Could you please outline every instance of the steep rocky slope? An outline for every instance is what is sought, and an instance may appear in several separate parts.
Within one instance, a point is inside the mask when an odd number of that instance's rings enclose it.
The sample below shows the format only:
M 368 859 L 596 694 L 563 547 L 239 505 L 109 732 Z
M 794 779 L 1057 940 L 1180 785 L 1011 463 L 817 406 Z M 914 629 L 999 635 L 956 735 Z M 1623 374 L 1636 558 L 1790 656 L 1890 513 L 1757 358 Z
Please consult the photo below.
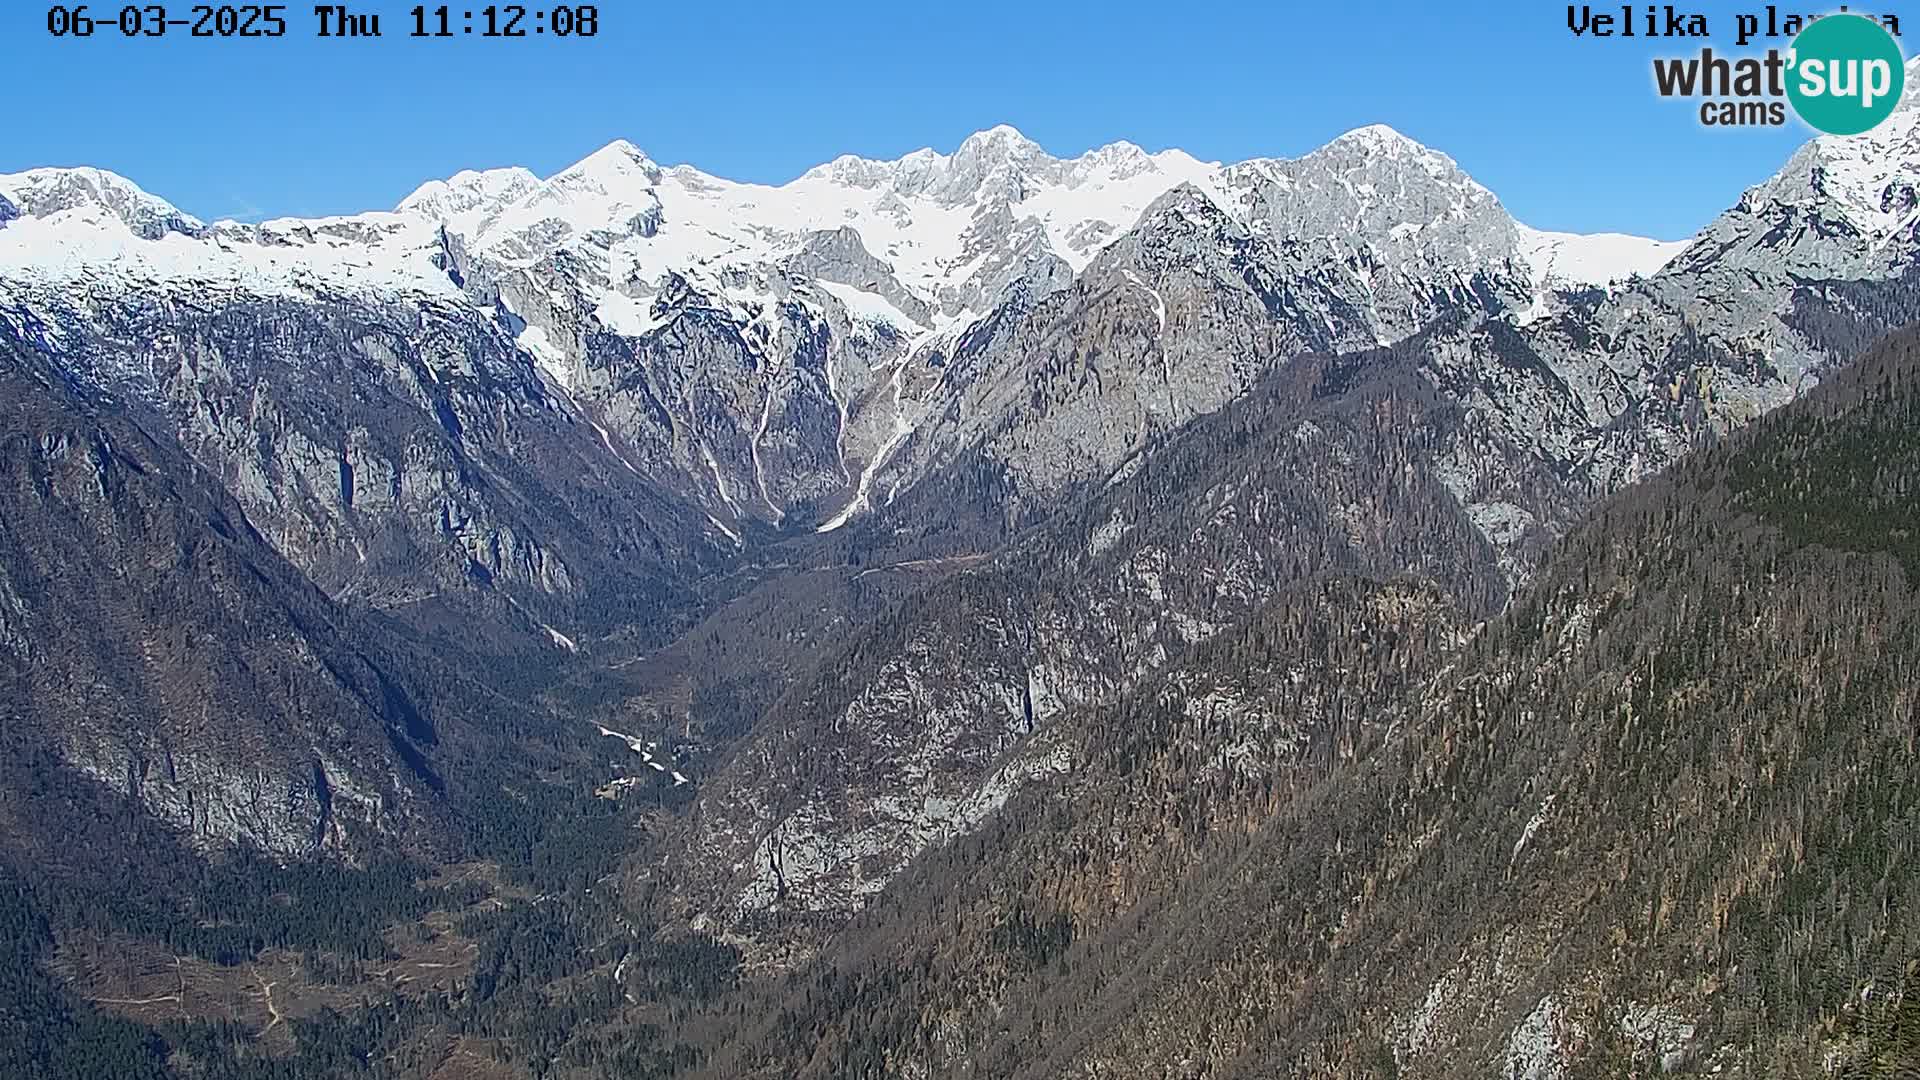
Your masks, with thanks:
M 1064 709 L 1107 702 L 1161 678 L 1163 666 L 1293 585 L 1329 573 L 1416 577 L 1437 584 L 1467 616 L 1495 614 L 1541 554 L 1608 486 L 1561 455 L 1542 451 L 1555 434 L 1545 423 L 1521 430 L 1488 402 L 1556 401 L 1578 421 L 1564 382 L 1516 328 L 1495 322 L 1469 332 L 1473 352 L 1462 351 L 1459 322 L 1445 322 L 1396 346 L 1337 358 L 1298 358 L 1222 409 L 1141 450 L 1137 461 L 1073 512 L 1057 514 L 1000 554 L 913 598 L 893 617 L 863 629 L 815 681 L 798 686 L 772 707 L 739 758 L 705 787 L 687 844 L 693 906 L 722 922 L 833 924 L 857 909 L 915 854 L 972 829 L 1024 782 L 1064 769 L 1048 726 Z M 1915 296 L 1910 279 L 1858 288 L 1800 284 L 1784 317 L 1834 349 L 1906 321 Z M 1605 436 L 1617 445 L 1664 431 L 1672 454 L 1726 437 L 1699 395 L 1665 393 L 1633 406 L 1632 427 L 1614 421 Z M 917 495 L 906 515 L 929 513 Z
M 686 585 L 732 552 L 732 543 L 698 512 L 634 473 L 634 466 L 556 399 L 498 326 L 446 304 L 393 305 L 331 295 L 301 302 L 236 294 L 211 304 L 191 294 L 61 298 L 58 312 L 41 311 L 0 332 L 53 359 L 74 382 L 156 416 L 159 435 L 177 442 L 231 493 L 271 544 L 330 594 L 389 610 L 477 607 L 505 631 L 554 640 L 618 625 L 647 624 L 667 633 L 692 605 Z
M 1006 477 L 995 502 L 1018 519 L 1043 515 L 1069 489 L 1106 480 L 1157 434 L 1233 400 L 1270 369 L 1305 351 L 1351 352 L 1445 325 L 1451 333 L 1432 341 L 1436 383 L 1472 411 L 1476 443 L 1542 458 L 1602 495 L 1675 461 L 1703 430 L 1726 432 L 1804 392 L 1838 356 L 1789 318 L 1797 291 L 1809 284 L 1899 278 L 1915 257 L 1914 179 L 1920 164 L 1920 105 L 1910 102 L 1868 139 L 1818 138 L 1687 244 L 1666 247 L 1643 275 L 1568 286 L 1532 263 L 1566 254 L 1511 221 L 1496 201 L 1445 157 L 1383 129 L 1362 129 L 1294 163 L 1251 163 L 1226 170 L 1241 186 L 1217 192 L 1190 185 L 1170 192 L 1066 288 L 1009 307 L 964 337 L 933 373 L 942 394 L 874 486 L 904 493 L 926 472 L 996 468 Z M 1520 503 L 1502 491 L 1509 478 L 1479 469 L 1473 452 L 1453 462 L 1454 491 L 1523 578 L 1526 552 L 1506 550 Z M 1561 532 L 1572 519 L 1556 513 L 1525 523 Z
M 602 458 L 702 504 L 726 534 L 845 525 L 955 455 L 983 449 L 1037 495 L 1110 471 L 1121 452 L 1231 398 L 1264 368 L 1304 348 L 1348 348 L 1401 339 L 1441 314 L 1523 308 L 1536 297 L 1528 244 L 1496 199 L 1444 156 L 1384 128 L 1363 128 L 1303 158 L 1218 165 L 1118 144 L 1059 160 L 1004 126 L 969 137 L 951 156 L 925 150 L 890 163 L 843 158 L 779 187 L 737 184 L 685 166 L 664 167 L 622 141 L 543 181 L 520 169 L 466 174 L 425 185 L 391 213 L 246 225 L 198 222 L 120 178 L 90 170 L 38 170 L 0 180 L 18 215 L 0 241 L 0 309 L 47 344 L 81 348 L 97 324 L 133 321 L 111 309 L 136 302 L 148 323 L 173 319 L 187 296 L 320 309 L 311 316 L 378 325 L 396 358 L 418 351 L 431 367 L 452 334 L 471 364 L 509 382 L 541 381 L 583 438 L 582 456 Z M 1076 280 L 1142 220 L 1164 223 L 1155 253 L 1100 273 L 1097 291 L 1127 293 L 1158 330 L 1128 329 L 1173 351 L 1143 367 L 1142 411 L 1113 415 L 1113 442 L 1061 455 L 1058 424 L 1008 442 L 1031 422 L 1006 408 L 1053 367 L 1001 333 Z M 1188 318 L 1183 304 L 1250 274 L 1253 295 L 1216 319 Z M 1582 286 L 1657 267 L 1668 252 L 1651 244 L 1599 267 Z M 531 371 L 510 377 L 485 355 L 505 337 L 525 352 Z M 162 381 L 157 358 L 132 356 L 122 377 Z M 139 351 L 163 344 L 146 335 L 124 343 Z M 1284 313 L 1277 332 L 1248 327 Z M 365 363 L 395 363 L 376 349 Z
M 1882 210 L 1905 199 L 1917 111 L 1907 108 L 1873 144 L 1893 156 L 1872 162 L 1846 140 L 1819 139 L 1702 234 L 1666 271 L 1609 288 L 1545 294 L 1521 311 L 1509 299 L 1530 287 L 1511 261 L 1495 264 L 1395 346 L 1307 361 L 1303 350 L 1357 348 L 1395 295 L 1359 289 L 1350 266 L 1288 264 L 1282 228 L 1230 210 L 1196 187 L 1172 191 L 1062 290 L 1015 299 L 960 339 L 933 376 L 957 403 L 907 436 L 877 518 L 894 540 L 967 571 L 864 630 L 821 675 L 776 702 L 746 748 L 705 790 L 688 839 L 687 911 L 787 946 L 856 912 L 913 855 L 973 829 L 1019 785 L 1060 770 L 1048 724 L 1063 708 L 1109 701 L 1289 585 L 1326 571 L 1425 577 L 1474 617 L 1498 611 L 1548 547 L 1598 499 L 1718 440 L 1816 384 L 1833 361 L 1912 317 L 1913 220 Z M 1494 209 L 1445 159 L 1381 130 L 1345 138 L 1282 176 L 1300 193 L 1332 176 L 1402 177 L 1397 189 L 1469 221 Z M 1300 195 L 1301 217 L 1331 224 L 1370 209 L 1348 181 L 1340 197 Z M 1449 260 L 1495 226 L 1464 225 Z M 1017 537 L 999 558 L 980 563 L 1009 533 Z M 960 432 L 994 417 L 980 441 Z
M 1125 468 L 1153 441 L 1233 400 L 1296 354 L 1370 349 L 1445 325 L 1443 388 L 1473 410 L 1478 442 L 1543 457 L 1603 494 L 1671 461 L 1703 426 L 1725 431 L 1793 397 L 1834 357 L 1781 318 L 1798 283 L 1887 279 L 1912 259 L 1913 110 L 1861 146 L 1820 139 L 1683 249 L 1626 238 L 1546 236 L 1521 226 L 1450 158 L 1380 126 L 1359 129 L 1302 158 L 1219 165 L 1118 144 L 1059 160 L 1007 127 L 887 163 L 843 157 L 780 187 L 740 184 L 652 159 L 621 141 L 546 179 L 512 169 L 429 182 L 392 212 L 250 225 L 199 222 L 125 180 L 96 170 L 37 170 L 0 179 L 0 322 L 95 385 L 168 407 L 190 452 L 229 483 L 267 537 L 333 591 L 360 589 L 388 605 L 420 602 L 424 567 L 441 602 L 465 607 L 495 583 L 562 640 L 587 641 L 636 613 L 599 611 L 592 594 L 640 594 L 665 612 L 693 613 L 688 583 L 726 564 L 730 549 L 879 518 L 882 531 L 924 524 L 928 505 L 982 522 L 992 543 Z M 1525 576 L 1529 533 L 1564 529 L 1566 514 L 1537 516 L 1466 452 L 1448 474 L 1514 581 Z M 1664 421 L 1659 402 L 1688 404 L 1694 423 Z M 1516 357 L 1543 370 L 1515 386 Z
M 235 847 L 292 859 L 319 855 L 353 862 L 400 853 L 434 858 L 510 854 L 532 819 L 590 794 L 611 756 L 579 715 L 558 712 L 547 695 L 574 655 L 528 619 L 510 591 L 495 601 L 499 627 L 470 627 L 421 615 L 422 604 L 372 603 L 349 586 L 333 596 L 281 551 L 325 552 L 320 537 L 309 548 L 263 532 L 227 482 L 180 446 L 164 408 L 119 398 L 0 334 L 0 375 L 5 391 L 0 433 L 0 675 L 6 685 L 0 728 L 12 757 L 5 786 L 19 855 L 59 842 L 70 813 L 107 820 L 133 809 L 174 830 L 183 845 L 215 857 Z M 628 627 L 658 625 L 655 595 L 636 587 L 631 595 L 593 598 Z M 507 789 L 552 774 L 575 777 L 550 798 L 502 798 Z M 435 569 L 415 563 L 384 571 L 430 596 Z

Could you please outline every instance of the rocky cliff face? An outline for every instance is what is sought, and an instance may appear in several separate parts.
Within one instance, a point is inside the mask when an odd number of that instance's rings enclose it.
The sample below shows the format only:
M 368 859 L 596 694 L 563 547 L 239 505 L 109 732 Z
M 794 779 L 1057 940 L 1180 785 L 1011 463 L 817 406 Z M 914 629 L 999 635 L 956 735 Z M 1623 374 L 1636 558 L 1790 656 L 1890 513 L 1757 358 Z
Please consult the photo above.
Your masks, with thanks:
M 1241 395 L 1259 376 L 1304 351 L 1346 352 L 1428 331 L 1435 385 L 1470 409 L 1479 447 L 1500 446 L 1553 463 L 1595 495 L 1615 490 L 1671 462 L 1703 438 L 1727 432 L 1805 391 L 1836 356 L 1792 317 L 1797 294 L 1811 283 L 1897 279 L 1913 261 L 1916 219 L 1911 211 L 1917 111 L 1910 105 L 1868 140 L 1818 139 L 1687 245 L 1646 246 L 1606 236 L 1573 244 L 1516 227 L 1492 197 L 1443 156 L 1383 129 L 1361 129 L 1296 162 L 1251 162 L 1225 169 L 1215 181 L 1171 191 L 1065 289 L 1005 309 L 977 327 L 934 369 L 905 386 L 930 385 L 933 401 L 873 487 L 892 495 L 978 456 L 1005 469 L 1008 510 L 1016 517 L 1044 514 L 1066 491 L 1111 476 L 1154 437 Z M 1472 448 L 1454 463 L 1455 491 L 1502 553 L 1513 581 L 1524 579 L 1527 556 L 1512 543 L 1532 530 L 1563 531 L 1573 508 L 1518 521 L 1525 501 L 1500 492 L 1513 478 L 1484 473 Z M 1643 276 L 1572 284 L 1561 267 L 1644 269 Z
M 617 143 L 546 179 L 514 168 L 429 182 L 392 211 L 332 219 L 203 224 L 110 173 L 44 169 L 0 179 L 0 833 L 28 861 L 58 848 L 66 822 L 153 818 L 205 851 L 254 846 L 285 859 L 448 848 L 509 855 L 563 899 L 536 930 L 593 963 L 664 914 L 689 936 L 726 1034 L 715 1076 L 1605 1076 L 1672 1066 L 1764 1076 L 1886 1055 L 1886 987 L 1907 987 L 1911 739 L 1911 353 L 1834 378 L 1865 340 L 1920 313 L 1912 109 L 1867 140 L 1817 140 L 1686 244 L 1535 233 L 1443 154 L 1374 126 L 1300 158 L 1218 165 L 1120 143 L 1061 160 L 1006 127 L 888 162 L 842 157 L 779 187 L 734 183 Z M 600 1013 L 678 978 L 618 960 L 577 980 Z M 766 981 L 734 987 L 735 948 Z M 493 960 L 515 966 L 512 921 Z
M 542 383 L 499 325 L 485 314 L 446 305 L 403 305 L 339 296 L 295 300 L 239 294 L 209 308 L 184 292 L 80 297 L 14 317 L 17 339 L 49 355 L 76 383 L 147 413 L 234 497 L 268 542 L 330 594 L 393 610 L 419 605 L 484 609 L 541 637 L 540 624 L 578 634 L 608 627 L 608 596 L 645 611 L 637 621 L 667 628 L 690 606 L 685 584 L 733 549 L 725 531 L 638 471 L 634 456 Z
M 1169 667 L 1286 591 L 1334 573 L 1433 581 L 1459 610 L 1484 615 L 1499 610 L 1510 588 L 1500 554 L 1454 492 L 1453 462 L 1468 454 L 1511 477 L 1525 506 L 1503 539 L 1532 558 L 1553 536 L 1530 523 L 1581 505 L 1584 496 L 1551 467 L 1512 447 L 1480 447 L 1470 411 L 1438 391 L 1424 339 L 1339 359 L 1303 358 L 1141 454 L 1140 464 L 1070 513 L 1058 514 L 990 561 L 966 567 L 859 634 L 824 664 L 822 675 L 777 702 L 728 770 L 706 782 L 691 825 L 678 887 L 703 911 L 766 930 L 771 943 L 847 918 L 913 857 L 973 828 L 1029 781 L 1082 765 L 1051 730 L 1058 718 L 1160 685 Z
M 194 845 L 215 849 L 242 843 L 285 857 L 327 852 L 351 856 L 387 846 L 411 832 L 424 841 L 435 774 L 426 757 L 431 738 L 402 689 L 356 647 L 354 629 L 249 524 L 240 505 L 165 438 L 155 439 L 120 405 L 74 388 L 44 359 L 0 342 L 0 382 L 9 405 L 0 421 L 0 502 L 0 679 L 5 685 L 4 738 L 16 761 L 46 757 L 175 828 Z M 24 810 L 53 822 L 71 808 L 29 801 Z M 55 775 L 41 775 L 35 787 L 67 800 Z

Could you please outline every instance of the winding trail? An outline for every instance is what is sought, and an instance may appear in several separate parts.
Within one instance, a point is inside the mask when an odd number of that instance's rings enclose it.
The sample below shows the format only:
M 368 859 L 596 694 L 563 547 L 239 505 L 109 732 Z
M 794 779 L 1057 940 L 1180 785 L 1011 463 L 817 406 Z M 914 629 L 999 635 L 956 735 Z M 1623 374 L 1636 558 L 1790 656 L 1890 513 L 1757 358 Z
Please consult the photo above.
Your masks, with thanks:
M 260 1037 L 264 1037 L 283 1021 L 284 1016 L 278 1009 L 273 997 L 273 989 L 277 983 L 265 980 L 258 971 L 257 964 L 250 965 L 251 974 L 260 985 L 264 1003 L 270 1015 L 270 1023 L 260 1033 Z

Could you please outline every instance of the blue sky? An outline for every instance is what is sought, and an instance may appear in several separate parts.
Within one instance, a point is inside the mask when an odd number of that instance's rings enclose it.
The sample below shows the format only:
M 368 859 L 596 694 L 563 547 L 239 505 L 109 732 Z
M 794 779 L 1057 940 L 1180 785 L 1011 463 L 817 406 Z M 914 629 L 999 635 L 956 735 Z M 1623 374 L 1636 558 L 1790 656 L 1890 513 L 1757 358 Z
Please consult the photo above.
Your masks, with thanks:
M 382 41 L 317 39 L 310 3 L 291 6 L 292 34 L 281 40 L 54 40 L 45 33 L 45 4 L 6 4 L 0 26 L 0 171 L 82 163 L 113 169 L 202 217 L 335 213 L 389 207 L 423 180 L 466 168 L 521 164 L 544 176 L 623 136 L 666 164 L 686 161 L 734 179 L 779 182 L 842 152 L 892 157 L 926 145 L 949 151 L 969 132 L 1005 121 L 1061 156 L 1124 137 L 1152 150 L 1176 145 L 1206 160 L 1298 155 L 1355 126 L 1383 122 L 1454 156 L 1524 221 L 1541 228 L 1686 236 L 1775 169 L 1808 134 L 1807 129 L 1703 130 L 1691 105 L 1654 96 L 1649 58 L 1698 52 L 1697 42 L 1573 38 L 1560 3 L 1170 3 L 971 0 L 966 3 L 660 4 L 605 0 L 597 40 L 408 40 L 410 2 L 360 4 L 383 15 Z M 1720 48 L 1733 51 L 1732 12 L 1765 5 L 1704 4 Z M 93 3 L 96 16 L 121 5 Z

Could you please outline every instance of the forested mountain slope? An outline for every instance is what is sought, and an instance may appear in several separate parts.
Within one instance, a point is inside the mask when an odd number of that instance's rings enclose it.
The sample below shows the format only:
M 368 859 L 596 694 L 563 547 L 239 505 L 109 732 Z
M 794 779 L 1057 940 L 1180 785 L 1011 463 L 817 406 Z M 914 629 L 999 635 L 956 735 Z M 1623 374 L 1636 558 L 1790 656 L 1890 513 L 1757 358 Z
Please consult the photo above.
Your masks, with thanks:
M 764 925 L 777 942 L 784 922 L 833 924 L 847 916 L 920 850 L 975 827 L 1027 779 L 1070 767 L 1051 730 L 1062 714 L 1151 685 L 1187 650 L 1238 624 L 1279 592 L 1328 574 L 1407 575 L 1433 584 L 1467 612 L 1497 612 L 1507 590 L 1494 552 L 1436 474 L 1464 426 L 1462 412 L 1424 378 L 1425 336 L 1401 346 L 1338 358 L 1302 357 L 1229 406 L 1149 449 L 1138 468 L 985 561 L 964 562 L 832 651 L 817 674 L 796 683 L 774 704 L 726 769 L 704 784 L 682 851 L 664 869 L 676 892 L 724 926 Z M 1534 504 L 1579 501 L 1563 480 L 1533 461 L 1508 462 Z
M 1141 449 L 1132 464 L 993 553 L 942 561 L 956 573 L 908 599 L 896 613 L 855 628 L 815 677 L 798 680 L 771 707 L 729 766 L 704 786 L 681 855 L 664 869 L 690 910 L 775 943 L 845 919 L 917 852 L 971 830 L 1026 780 L 1072 767 L 1048 729 L 1065 709 L 1107 703 L 1150 686 L 1186 650 L 1232 628 L 1275 594 L 1323 575 L 1406 576 L 1438 586 L 1467 617 L 1487 617 L 1506 606 L 1514 573 L 1524 573 L 1557 538 L 1606 488 L 1590 474 L 1518 442 L 1478 404 L 1490 396 L 1511 404 L 1558 382 L 1553 368 L 1513 326 L 1446 319 L 1396 345 L 1333 357 L 1299 356 L 1222 408 Z M 1907 318 L 1915 296 L 1910 275 L 1882 283 L 1801 282 L 1793 291 L 1791 320 L 1826 349 L 1849 349 Z M 1723 437 L 1704 412 L 1712 381 L 1702 376 L 1699 389 L 1653 396 L 1615 427 L 1665 431 L 1704 447 Z M 902 523 L 945 522 L 917 492 L 905 498 Z M 1474 338 L 1472 369 L 1461 368 L 1461 335 Z
M 370 1046 L 422 1060 L 512 1058 L 489 1040 L 530 1048 L 578 1025 L 531 999 L 637 930 L 583 901 L 587 886 L 646 843 L 645 822 L 672 802 L 661 782 L 653 798 L 621 803 L 593 795 L 631 752 L 551 705 L 552 675 L 447 649 L 444 637 L 329 597 L 255 530 L 243 508 L 140 407 L 74 381 L 40 356 L 0 340 L 0 941 L 0 1074 L 35 1078 L 377 1076 Z M 676 995 L 727 977 L 728 955 L 694 944 L 649 947 L 650 972 Z M 649 1061 L 653 1038 L 619 1043 Z
M 819 1076 L 1615 1076 L 1660 1070 L 1727 1075 L 1900 1075 L 1920 1067 L 1920 876 L 1916 876 L 1920 552 L 1912 526 L 1920 464 L 1920 335 L 1897 335 L 1805 400 L 1607 504 L 1563 543 L 1509 611 L 1457 646 L 1406 586 L 1336 585 L 1277 604 L 1235 636 L 1198 651 L 1169 687 L 1060 724 L 1095 751 L 1084 768 L 1020 795 L 980 833 L 925 858 L 876 900 L 835 951 L 798 973 L 714 1075 Z M 1410 626 L 1363 613 L 1421 611 Z

